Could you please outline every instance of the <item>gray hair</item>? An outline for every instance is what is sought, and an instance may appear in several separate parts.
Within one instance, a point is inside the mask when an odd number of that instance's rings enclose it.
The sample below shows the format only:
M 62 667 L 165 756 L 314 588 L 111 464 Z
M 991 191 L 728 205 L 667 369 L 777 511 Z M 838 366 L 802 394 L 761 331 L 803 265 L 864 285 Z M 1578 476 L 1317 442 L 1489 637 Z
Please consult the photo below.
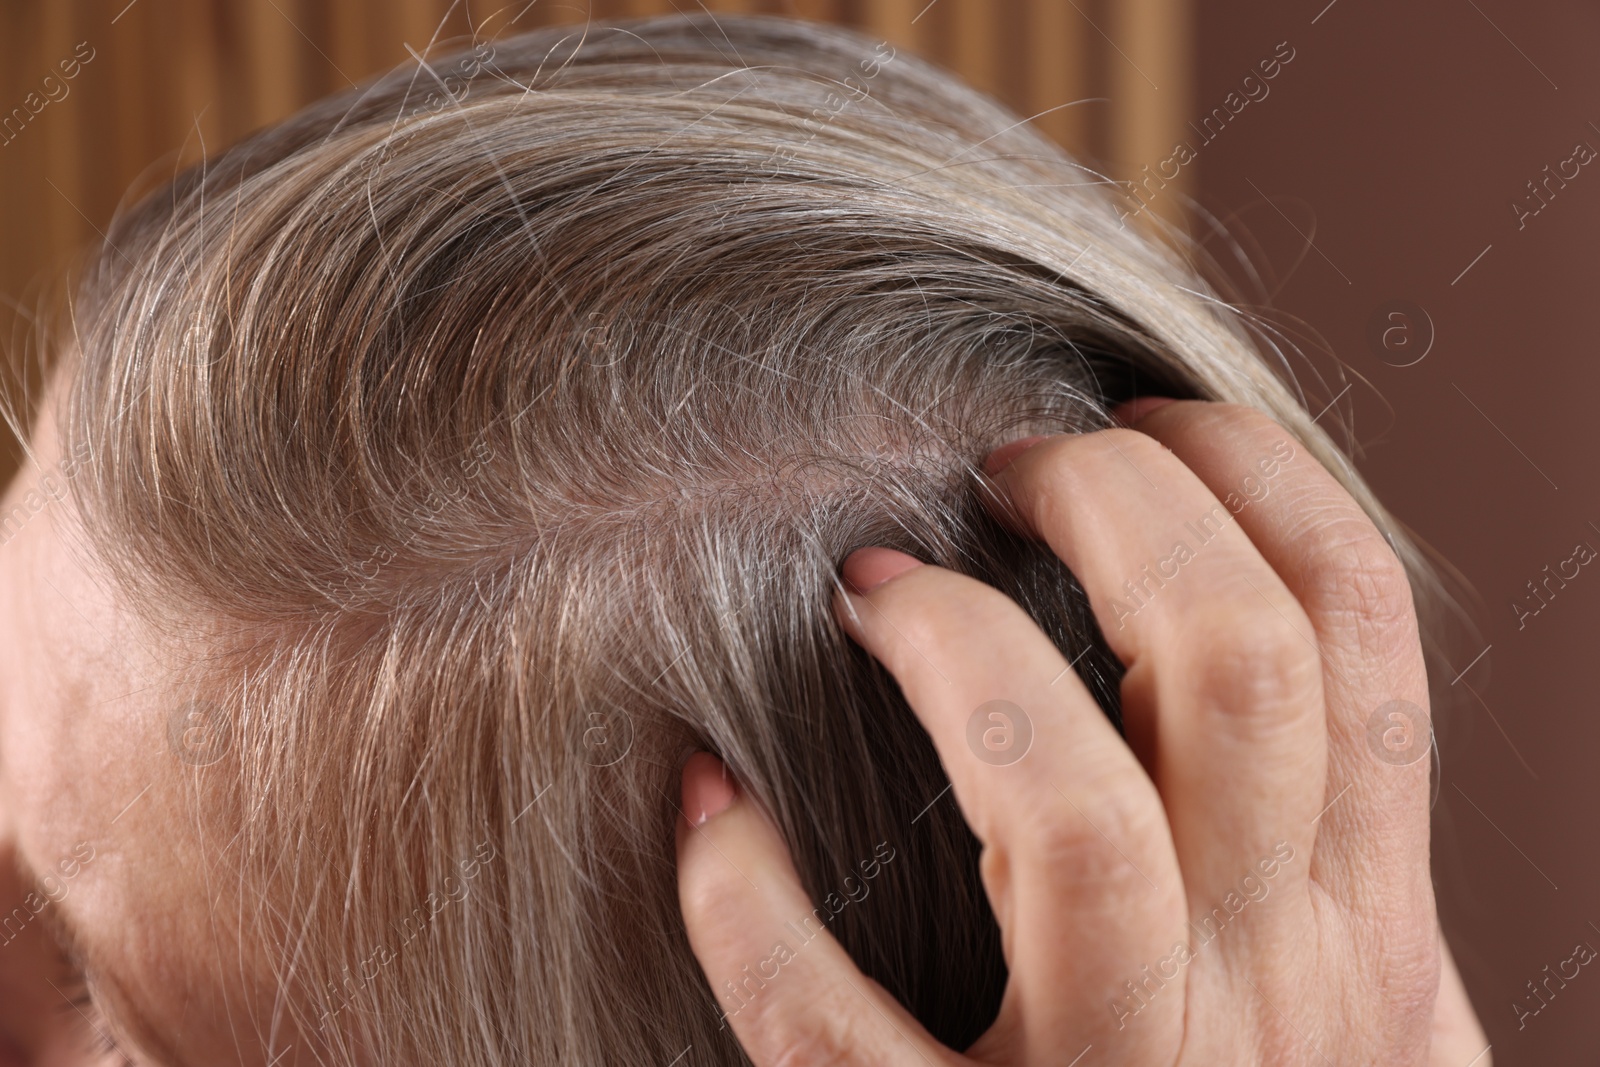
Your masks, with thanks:
M 1120 676 L 1073 577 L 1045 547 L 1009 535 L 981 506 L 979 462 L 991 448 L 1023 434 L 1103 428 L 1111 404 L 1144 392 L 1231 401 L 1265 409 L 1351 490 L 1421 582 L 1432 581 L 1419 554 L 1269 365 L 1243 322 L 1170 248 L 1123 224 L 1107 185 L 1009 112 L 925 62 L 843 29 L 769 17 L 687 16 L 541 31 L 444 54 L 325 100 L 194 168 L 120 215 L 77 281 L 66 443 L 95 457 L 73 488 L 96 552 L 179 664 L 174 690 L 216 704 L 231 730 L 228 752 L 193 774 L 205 814 L 235 842 L 242 942 L 263 950 L 285 1014 L 330 1063 L 668 1063 L 692 1045 L 694 1063 L 745 1062 L 689 949 L 677 908 L 673 844 L 679 767 L 693 749 L 717 751 L 776 821 L 815 900 L 825 903 L 888 844 L 868 895 L 826 918 L 858 963 L 949 1044 L 964 1048 L 991 1022 L 1006 977 L 996 928 L 977 876 L 977 854 L 932 747 L 890 677 L 839 631 L 828 608 L 840 560 L 856 546 L 890 545 L 997 585 L 1041 623 L 1115 718 Z

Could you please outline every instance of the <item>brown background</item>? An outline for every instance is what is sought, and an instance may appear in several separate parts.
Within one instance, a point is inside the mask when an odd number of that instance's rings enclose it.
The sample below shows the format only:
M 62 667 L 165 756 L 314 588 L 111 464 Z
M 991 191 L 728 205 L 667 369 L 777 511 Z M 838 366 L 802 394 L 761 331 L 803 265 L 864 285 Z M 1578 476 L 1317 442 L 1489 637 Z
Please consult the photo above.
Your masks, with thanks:
M 1580 540 L 1600 549 L 1591 330 L 1594 242 L 1600 230 L 1600 167 L 1585 167 L 1519 230 L 1510 204 L 1583 141 L 1600 149 L 1595 58 L 1600 12 L 1582 3 L 1496 0 L 1293 0 L 719 0 L 712 10 L 759 10 L 844 21 L 954 67 L 1115 177 L 1167 159 L 1180 138 L 1199 146 L 1198 158 L 1157 201 L 1161 214 L 1186 226 L 1240 287 L 1240 297 L 1307 352 L 1294 366 L 1324 424 L 1345 425 L 1383 499 L 1465 573 L 1482 598 L 1483 642 L 1453 654 L 1462 676 L 1439 711 L 1442 761 L 1435 850 L 1443 919 L 1501 1065 L 1593 1063 L 1600 978 L 1586 968 L 1519 1031 L 1512 1004 L 1584 940 L 1600 949 L 1599 774 L 1594 767 L 1600 723 L 1588 698 L 1600 625 L 1600 579 L 1587 566 L 1519 629 L 1514 600 L 1532 601 L 1526 584 L 1570 558 Z M 0 324 L 10 366 L 20 365 L 27 344 L 26 311 L 72 249 L 96 238 L 129 188 L 148 188 L 178 167 L 315 98 L 424 50 L 448 5 L 440 0 L 0 0 L 0 116 L 22 103 L 81 41 L 95 50 L 62 100 L 51 103 L 0 151 Z M 1285 40 L 1296 52 L 1262 99 L 1246 105 L 1210 143 L 1191 130 Z M 670 0 L 538 0 L 517 26 L 670 11 Z M 1369 323 L 1395 299 L 1414 305 L 1392 338 L 1430 349 L 1419 363 L 1369 342 Z M 471 22 L 491 34 L 507 30 L 509 12 L 474 3 Z M 441 25 L 444 38 L 470 30 L 460 7 Z M 14 442 L 0 439 L 0 475 L 14 465 Z
M 1362 466 L 1385 501 L 1465 573 L 1483 599 L 1484 643 L 1455 655 L 1458 672 L 1487 644 L 1492 649 L 1452 688 L 1456 703 L 1440 710 L 1442 777 L 1435 815 L 1435 866 L 1443 918 L 1500 1065 L 1600 1062 L 1600 975 L 1588 966 L 1520 1030 L 1513 1004 L 1584 941 L 1600 950 L 1600 826 L 1600 720 L 1593 695 L 1600 650 L 1600 572 L 1588 565 L 1520 628 L 1514 600 L 1537 606 L 1526 585 L 1572 557 L 1579 541 L 1600 550 L 1600 421 L 1593 417 L 1599 373 L 1594 339 L 1600 204 L 1600 166 L 1586 166 L 1519 230 L 1513 200 L 1532 201 L 1525 184 L 1569 157 L 1578 141 L 1600 150 L 1599 10 L 1592 4 L 1495 0 L 1344 0 L 1286 4 L 1260 0 L 1203 0 L 1198 9 L 1196 111 L 1208 111 L 1280 40 L 1298 51 L 1265 100 L 1248 106 L 1201 155 L 1201 198 L 1219 217 L 1237 213 L 1283 282 L 1275 303 L 1321 337 L 1349 367 L 1355 385 L 1339 402 L 1366 454 Z M 1394 298 L 1418 303 L 1434 322 L 1434 348 L 1413 367 L 1390 367 L 1366 341 L 1373 311 Z

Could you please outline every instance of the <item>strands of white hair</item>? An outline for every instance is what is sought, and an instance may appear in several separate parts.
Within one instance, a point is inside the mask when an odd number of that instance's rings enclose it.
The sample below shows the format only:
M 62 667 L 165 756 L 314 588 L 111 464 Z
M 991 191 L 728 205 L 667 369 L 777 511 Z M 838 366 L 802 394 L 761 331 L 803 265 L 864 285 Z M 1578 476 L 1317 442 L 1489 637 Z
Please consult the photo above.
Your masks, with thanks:
M 896 850 L 867 899 L 831 914 L 829 929 L 941 1039 L 962 1048 L 989 1024 L 1005 979 L 996 929 L 977 878 L 977 855 L 932 748 L 889 677 L 839 632 L 828 607 L 840 560 L 856 546 L 888 543 L 997 585 L 1040 621 L 1114 717 L 1120 676 L 1073 578 L 1046 548 L 1014 538 L 985 513 L 976 463 L 1019 434 L 1101 428 L 1110 404 L 1142 391 L 1262 407 L 1341 480 L 1388 533 L 1418 582 L 1432 582 L 1419 554 L 1263 359 L 1240 320 L 1170 251 L 1122 224 L 1105 188 L 1021 120 L 926 63 L 846 30 L 776 18 L 687 16 L 535 33 L 436 56 L 324 101 L 184 174 L 119 217 L 75 289 L 66 442 L 94 459 L 73 487 L 94 549 L 175 663 L 172 688 L 213 700 L 231 729 L 227 755 L 187 774 L 225 870 L 216 909 L 277 999 L 261 1039 L 326 1063 L 571 1064 L 744 1062 L 721 1017 L 751 991 L 706 988 L 678 918 L 672 843 L 678 768 L 694 747 L 716 750 L 778 822 L 813 897 L 823 902 L 885 841 Z M 442 107 L 418 105 L 454 77 Z

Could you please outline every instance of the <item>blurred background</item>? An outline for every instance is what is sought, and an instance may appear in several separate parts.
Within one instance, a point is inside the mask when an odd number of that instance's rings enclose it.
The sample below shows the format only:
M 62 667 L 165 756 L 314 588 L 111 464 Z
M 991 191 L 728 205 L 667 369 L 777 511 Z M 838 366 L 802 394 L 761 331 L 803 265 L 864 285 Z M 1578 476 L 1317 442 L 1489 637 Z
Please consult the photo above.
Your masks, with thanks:
M 705 0 L 711 11 L 757 11 L 844 22 L 957 70 L 1124 186 L 1130 213 L 1183 236 L 1237 302 L 1306 352 L 1294 366 L 1311 409 L 1350 446 L 1388 506 L 1455 565 L 1478 593 L 1482 640 L 1455 650 L 1439 718 L 1441 762 L 1434 853 L 1443 922 L 1500 1065 L 1594 1063 L 1600 1040 L 1600 975 L 1586 972 L 1536 999 L 1531 988 L 1584 943 L 1600 950 L 1600 717 L 1593 694 L 1600 660 L 1600 581 L 1577 562 L 1600 548 L 1600 419 L 1595 419 L 1595 242 L 1600 236 L 1600 175 L 1586 171 L 1600 146 L 1600 8 L 1592 3 L 1493 0 Z M 0 0 L 0 338 L 12 367 L 20 364 L 39 287 L 104 230 L 119 203 L 298 106 L 428 51 L 429 41 L 702 7 L 682 0 L 539 0 L 502 7 L 424 0 Z M 0 477 L 14 469 L 17 448 L 0 430 Z

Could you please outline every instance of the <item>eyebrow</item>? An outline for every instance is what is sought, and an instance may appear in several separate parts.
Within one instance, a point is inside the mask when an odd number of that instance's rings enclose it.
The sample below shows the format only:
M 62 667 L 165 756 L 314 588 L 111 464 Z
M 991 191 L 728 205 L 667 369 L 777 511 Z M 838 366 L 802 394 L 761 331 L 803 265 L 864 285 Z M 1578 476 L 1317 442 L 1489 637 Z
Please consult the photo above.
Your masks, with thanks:
M 43 879 L 18 842 L 13 851 L 13 862 L 26 887 L 48 903 L 36 914 L 36 918 L 82 976 L 83 981 L 105 1022 L 117 1022 L 122 1030 L 138 1036 L 140 1058 L 153 1067 L 188 1067 L 188 1062 L 176 1053 L 176 1045 L 157 1029 L 126 992 L 124 986 L 105 970 L 95 965 L 93 956 L 69 912 L 62 906 L 66 896 L 54 900 L 44 886 Z M 108 1005 L 117 1010 L 107 1012 Z

